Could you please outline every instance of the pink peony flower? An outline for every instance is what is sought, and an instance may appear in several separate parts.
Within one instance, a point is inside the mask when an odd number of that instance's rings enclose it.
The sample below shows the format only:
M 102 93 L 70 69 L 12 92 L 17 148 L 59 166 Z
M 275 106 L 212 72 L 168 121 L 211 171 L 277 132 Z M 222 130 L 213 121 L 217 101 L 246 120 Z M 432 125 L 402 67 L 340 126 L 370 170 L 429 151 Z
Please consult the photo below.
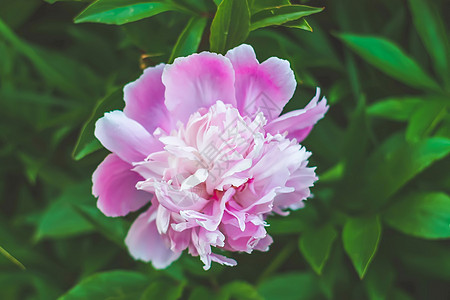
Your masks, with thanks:
M 165 268 L 180 256 L 186 248 L 191 255 L 200 257 L 206 271 L 213 261 L 233 267 L 237 262 L 212 251 L 212 247 L 230 251 L 240 251 L 251 253 L 254 249 L 266 252 L 272 241 L 266 230 L 266 218 L 273 213 L 287 215 L 287 209 L 299 209 L 310 195 L 310 188 L 317 179 L 314 169 L 307 166 L 310 154 L 299 144 L 308 134 L 315 123 L 323 117 L 328 108 L 325 99 L 319 101 L 320 90 L 305 108 L 278 116 L 295 91 L 296 82 L 288 61 L 273 57 L 260 64 L 251 46 L 243 45 L 231 50 L 224 56 L 207 52 L 176 59 L 172 65 L 160 65 L 146 69 L 141 77 L 124 87 L 125 109 L 108 113 L 96 122 L 95 135 L 112 154 L 108 155 L 93 174 L 93 194 L 98 198 L 97 207 L 107 216 L 123 216 L 150 203 L 150 207 L 136 219 L 129 231 L 125 241 L 133 258 L 151 262 L 155 268 Z

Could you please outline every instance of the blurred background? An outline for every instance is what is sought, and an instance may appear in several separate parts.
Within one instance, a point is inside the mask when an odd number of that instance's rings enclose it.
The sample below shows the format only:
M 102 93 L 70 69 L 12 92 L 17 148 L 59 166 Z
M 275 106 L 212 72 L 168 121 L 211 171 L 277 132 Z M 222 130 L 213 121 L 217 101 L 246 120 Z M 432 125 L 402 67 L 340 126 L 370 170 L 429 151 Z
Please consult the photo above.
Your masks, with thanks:
M 260 62 L 274 55 L 289 60 L 297 78 L 297 91 L 284 111 L 302 108 L 314 96 L 316 86 L 320 86 L 330 105 L 329 112 L 303 143 L 312 152 L 311 165 L 315 165 L 320 179 L 313 189 L 314 196 L 301 211 L 292 212 L 288 217 L 270 217 L 268 231 L 275 240 L 268 253 L 229 254 L 239 262 L 233 269 L 215 264 L 209 272 L 203 271 L 200 260 L 185 254 L 167 270 L 155 271 L 150 264 L 134 261 L 129 255 L 123 242 L 127 229 L 138 213 L 120 219 L 104 217 L 96 207 L 96 200 L 91 194 L 91 174 L 107 153 L 93 137 L 94 121 L 106 111 L 123 108 L 122 85 L 136 79 L 145 67 L 172 61 L 175 57 L 210 49 L 210 26 L 220 1 L 206 0 L 170 0 L 178 9 L 136 16 L 132 19 L 116 19 L 120 9 L 141 1 L 101 0 L 86 10 L 91 1 L 0 0 L 0 251 L 0 299 L 188 299 L 450 299 L 450 118 L 448 112 L 450 94 L 449 1 L 387 0 L 291 1 L 294 6 L 300 4 L 326 8 L 321 12 L 305 18 L 291 15 L 298 7 L 286 9 L 286 13 L 268 9 L 270 14 L 283 17 L 274 21 L 265 15 L 268 7 L 289 6 L 289 1 L 263 0 L 248 1 L 251 17 L 250 33 L 237 38 L 218 51 L 224 51 L 242 42 L 253 45 Z M 227 11 L 223 2 L 223 14 L 232 13 L 232 23 L 239 23 L 240 11 Z

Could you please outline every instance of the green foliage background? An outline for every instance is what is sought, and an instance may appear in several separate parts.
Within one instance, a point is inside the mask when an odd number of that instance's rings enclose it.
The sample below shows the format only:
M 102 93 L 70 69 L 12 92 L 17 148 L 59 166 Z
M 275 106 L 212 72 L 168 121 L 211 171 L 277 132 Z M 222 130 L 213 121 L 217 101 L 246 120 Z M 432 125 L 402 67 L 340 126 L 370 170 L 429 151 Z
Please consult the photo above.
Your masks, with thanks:
M 450 158 L 450 118 L 448 112 L 450 93 L 449 2 L 442 0 L 377 1 L 363 0 L 315 1 L 261 0 L 184 0 L 160 1 L 112 0 L 84 1 L 0 0 L 0 196 L 0 299 L 163 299 L 450 299 Z M 121 87 L 139 76 L 141 67 L 172 61 L 177 57 L 204 50 L 223 52 L 243 42 L 251 44 L 261 61 L 273 55 L 290 60 L 299 83 L 295 96 L 284 110 L 302 108 L 313 95 L 316 86 L 320 86 L 330 102 L 330 111 L 303 144 L 314 153 L 311 160 L 321 178 L 312 191 L 316 195 L 302 210 L 294 212 L 288 217 L 271 217 L 268 231 L 276 240 L 268 253 L 232 254 L 239 266 L 231 268 L 214 265 L 210 271 L 204 272 L 199 260 L 186 255 L 166 270 L 156 271 L 149 264 L 133 261 L 122 243 L 127 230 L 136 214 L 120 219 L 106 218 L 98 211 L 90 189 L 90 175 L 106 154 L 93 137 L 93 122 L 106 111 L 123 107 Z

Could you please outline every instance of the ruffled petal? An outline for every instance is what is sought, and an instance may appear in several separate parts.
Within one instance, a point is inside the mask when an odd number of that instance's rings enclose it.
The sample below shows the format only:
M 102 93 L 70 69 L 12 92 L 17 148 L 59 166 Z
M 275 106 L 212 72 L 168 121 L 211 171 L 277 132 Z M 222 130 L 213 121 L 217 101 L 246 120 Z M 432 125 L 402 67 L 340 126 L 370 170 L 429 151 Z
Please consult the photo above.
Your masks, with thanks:
M 231 61 L 235 70 L 236 82 L 235 84 L 237 107 L 243 115 L 253 116 L 259 111 L 263 112 L 265 116 L 269 121 L 274 119 L 279 116 L 283 108 L 293 95 L 296 87 L 296 82 L 294 74 L 287 60 L 272 57 L 260 64 L 256 58 L 253 48 L 249 45 L 243 44 L 229 51 L 226 55 Z
M 189 116 L 203 107 L 208 108 L 219 100 L 225 103 L 236 105 L 234 83 L 235 78 L 233 68 L 229 60 L 222 55 L 206 52 L 182 58 L 177 58 L 172 65 L 166 66 L 162 76 L 162 80 L 166 88 L 165 95 L 165 104 L 174 119 L 184 122 L 188 120 Z
M 116 154 L 109 154 L 97 168 L 93 174 L 92 178 L 93 182 L 93 186 L 92 191 L 95 197 L 98 197 L 97 206 L 106 216 L 114 217 L 123 216 L 133 211 L 137 210 L 147 203 L 152 198 L 152 194 L 142 191 L 137 190 L 135 186 L 137 182 L 144 179 L 140 175 L 135 172 L 131 171 L 132 166 L 122 160 Z
M 164 101 L 165 86 L 163 85 L 161 77 L 165 66 L 163 63 L 154 67 L 150 67 L 144 70 L 142 75 L 135 81 L 128 84 L 124 87 L 124 98 L 126 105 L 124 109 L 124 112 L 126 116 L 140 123 L 148 132 L 152 133 L 158 126 L 168 132 L 172 129 L 171 118 L 165 106 Z
M 162 144 L 157 140 L 139 123 L 129 118 L 121 111 L 114 111 L 106 114 L 96 122 L 95 135 L 105 148 L 118 155 L 123 160 L 129 163 L 141 161 L 145 159 L 150 154 L 157 151 L 162 150 Z
M 163 269 L 169 266 L 174 261 L 178 259 L 182 252 L 177 253 L 170 250 L 170 246 L 167 246 L 164 240 L 157 230 L 155 219 L 156 217 L 153 205 L 147 212 L 143 213 L 135 220 L 130 229 L 125 240 L 127 246 L 131 255 L 136 259 L 142 260 L 147 262 L 151 261 L 153 265 L 156 269 Z
M 291 139 L 295 138 L 299 142 L 303 141 L 309 133 L 314 125 L 321 119 L 323 118 L 329 107 L 324 97 L 320 102 L 319 100 L 320 96 L 320 89 L 317 87 L 316 95 L 304 109 L 297 110 L 287 113 L 269 123 L 263 128 L 268 132 L 272 134 L 288 132 L 287 137 Z

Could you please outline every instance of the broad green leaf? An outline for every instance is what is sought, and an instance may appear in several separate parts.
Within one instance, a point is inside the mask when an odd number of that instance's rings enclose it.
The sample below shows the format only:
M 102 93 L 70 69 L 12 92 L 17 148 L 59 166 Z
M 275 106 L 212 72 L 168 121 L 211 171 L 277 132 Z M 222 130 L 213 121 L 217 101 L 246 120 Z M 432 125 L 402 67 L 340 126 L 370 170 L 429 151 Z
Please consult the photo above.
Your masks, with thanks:
M 297 20 L 304 17 L 317 13 L 321 12 L 324 8 L 320 8 L 307 6 L 303 5 L 286 5 L 284 6 L 276 7 L 263 10 L 259 12 L 252 16 L 251 21 L 250 31 L 269 26 L 277 25 L 281 25 L 288 22 Z
M 418 174 L 438 160 L 443 158 L 450 153 L 450 139 L 438 137 L 430 138 L 413 143 L 406 142 L 401 134 L 395 134 L 380 146 L 374 154 L 369 159 L 365 168 L 364 176 L 366 184 L 362 188 L 362 193 L 359 199 L 364 199 L 360 205 L 379 207 L 383 205 L 396 192 L 409 181 Z
M 172 4 L 160 1 L 125 0 L 97 0 L 89 6 L 74 19 L 75 23 L 92 22 L 120 25 L 127 23 L 136 21 L 169 11 L 174 11 L 178 10 L 177 6 Z
M 395 258 L 399 260 L 406 269 L 404 270 L 408 273 L 422 274 L 427 276 L 445 280 L 450 280 L 450 253 L 448 249 L 448 241 L 436 240 L 427 240 L 399 233 L 393 232 L 390 236 L 386 236 L 386 244 L 391 246 Z
M 16 265 L 23 270 L 25 270 L 25 266 L 18 260 L 2 247 L 0 245 L 0 254 L 1 254 L 5 257 L 10 261 Z
M 417 30 L 426 48 L 433 58 L 435 70 L 445 79 L 449 79 L 450 66 L 449 62 L 450 56 L 450 51 L 448 37 L 448 32 L 446 32 L 443 21 L 438 14 L 434 11 L 433 2 L 424 0 L 409 0 L 410 7 L 413 15 L 412 19 Z
M 320 275 L 322 272 L 322 270 L 329 257 L 332 245 L 334 241 L 337 237 L 337 232 L 331 224 L 329 224 L 317 229 L 308 230 L 303 233 L 300 238 L 299 243 L 300 250 L 305 258 L 310 264 L 316 273 Z
M 368 62 L 385 73 L 402 82 L 415 88 L 422 88 L 434 90 L 440 90 L 438 84 L 411 58 L 397 46 L 388 40 L 380 37 L 359 35 L 350 34 L 344 33 L 337 36 L 348 46 Z
M 298 233 L 302 232 L 308 228 L 310 224 L 314 224 L 317 220 L 318 214 L 314 207 L 307 204 L 303 209 L 291 212 L 289 218 L 278 216 L 274 216 L 268 219 L 269 227 L 267 227 L 267 231 L 272 235 L 278 235 Z
M 390 261 L 389 261 L 383 257 L 380 257 L 375 260 L 368 271 L 364 281 L 368 296 L 369 300 L 388 300 L 395 281 L 395 271 Z
M 293 272 L 291 273 L 286 273 L 279 275 L 273 276 L 260 284 L 258 290 L 262 297 L 267 300 L 277 300 L 281 299 L 286 300 L 293 300 L 314 299 L 320 292 L 317 280 L 313 273 L 307 272 Z
M 216 298 L 219 300 L 261 300 L 263 299 L 259 294 L 255 287 L 247 282 L 241 281 L 234 281 L 227 284 L 221 288 L 219 296 Z
M 253 14 L 264 9 L 276 7 L 281 6 L 290 5 L 290 1 L 288 0 L 250 0 L 249 2 L 252 14 Z
M 210 46 L 211 51 L 219 53 L 224 53 L 228 50 L 244 42 L 248 35 L 250 24 L 250 12 L 247 0 L 223 0 L 217 9 L 217 11 L 211 25 Z
M 114 218 L 114 219 L 107 217 L 95 206 L 90 203 L 85 204 L 77 203 L 73 203 L 73 209 L 79 214 L 100 233 L 106 238 L 114 242 L 121 247 L 124 247 L 124 240 L 129 226 L 123 219 L 119 218 Z M 91 200 L 94 198 L 88 195 L 84 198 Z M 90 189 L 85 190 L 90 192 Z
M 75 235 L 93 230 L 95 228 L 77 212 L 72 203 L 80 202 L 86 199 L 86 193 L 89 197 L 90 183 L 89 184 L 66 186 L 64 192 L 48 206 L 40 219 L 37 229 L 36 239 L 40 239 L 45 237 L 58 238 L 62 238 Z M 90 197 L 88 198 L 92 200 L 94 198 Z
M 205 18 L 192 17 L 180 35 L 172 51 L 169 61 L 169 64 L 173 62 L 175 58 L 189 55 L 196 52 L 201 41 L 204 30 L 206 26 L 207 19 Z
M 351 260 L 360 278 L 363 278 L 377 250 L 381 235 L 382 229 L 380 220 L 378 216 L 374 216 L 370 217 L 351 218 L 345 223 L 343 228 L 342 237 L 344 248 Z
M 416 142 L 430 133 L 444 116 L 447 114 L 446 109 L 446 103 L 443 101 L 428 101 L 417 106 L 414 111 L 409 122 L 406 132 L 406 139 L 409 141 Z
M 380 117 L 392 120 L 399 121 L 406 121 L 410 119 L 417 107 L 421 104 L 425 104 L 422 98 L 414 97 L 405 97 L 401 98 L 393 97 L 380 100 L 375 103 L 371 105 L 367 108 L 367 114 L 373 116 Z
M 385 221 L 392 227 L 404 233 L 418 237 L 431 239 L 446 238 L 450 238 L 450 198 L 447 194 L 440 192 L 433 192 L 427 193 L 424 192 L 420 193 L 415 193 L 404 197 L 392 204 L 383 216 Z
M 313 32 L 313 30 L 305 18 L 302 18 L 300 19 L 288 22 L 283 24 L 283 26 L 291 28 L 295 28 L 305 30 L 311 32 Z
M 344 173 L 345 169 L 343 162 L 340 162 L 333 167 L 329 169 L 325 172 L 321 174 L 320 173 L 319 179 L 320 177 L 320 182 L 329 182 L 336 181 L 341 179 Z
M 116 109 L 123 108 L 122 92 L 121 89 L 116 89 L 110 93 L 98 102 L 91 115 L 84 125 L 81 131 L 74 149 L 72 155 L 74 159 L 79 160 L 91 153 L 101 148 L 101 144 L 96 140 L 94 136 L 95 122 L 106 112 Z
M 207 300 L 214 299 L 213 297 L 215 296 L 212 291 L 211 291 L 207 288 L 203 286 L 197 286 L 193 288 L 192 292 L 189 296 L 188 300 Z
M 144 292 L 140 298 L 140 300 L 154 300 L 152 299 L 176 300 L 181 298 L 185 286 L 185 282 L 177 284 L 168 280 L 158 279 L 153 281 Z
M 139 272 L 129 271 L 115 270 L 117 271 L 111 271 L 100 273 L 98 273 L 84 279 L 64 295 L 59 298 L 59 300 L 110 299 L 122 299 L 127 296 L 131 299 L 139 299 L 140 294 L 142 294 L 149 283 L 149 278 Z
M 63 201 L 58 201 L 51 204 L 51 205 L 44 213 L 37 229 L 36 235 L 36 239 L 41 239 L 45 237 L 56 238 L 62 238 L 71 236 L 91 231 L 93 230 L 92 225 L 76 212 L 72 205 Z

